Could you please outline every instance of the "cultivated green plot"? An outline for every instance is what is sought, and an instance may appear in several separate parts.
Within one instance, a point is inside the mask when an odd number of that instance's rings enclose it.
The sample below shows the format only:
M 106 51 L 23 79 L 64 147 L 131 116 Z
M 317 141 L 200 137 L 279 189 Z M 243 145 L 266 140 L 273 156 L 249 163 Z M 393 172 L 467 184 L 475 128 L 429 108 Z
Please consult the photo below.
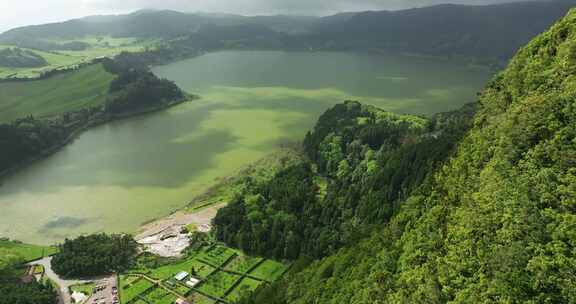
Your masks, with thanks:
M 236 254 L 234 250 L 223 246 L 216 246 L 211 248 L 210 248 L 205 251 L 203 251 L 197 255 L 197 260 L 204 261 L 214 266 L 222 267 L 228 261 Z
M 146 293 L 143 297 L 148 303 L 161 304 L 174 304 L 177 298 L 175 295 L 168 291 L 162 288 L 158 287 L 157 287 Z
M 199 304 L 213 304 L 217 302 L 209 298 L 198 293 L 197 293 L 188 297 L 188 299 L 192 302 L 190 303 Z
M 255 291 L 259 286 L 263 284 L 263 282 L 249 278 L 243 278 L 241 282 L 226 296 L 226 299 L 232 301 L 230 302 L 235 302 L 239 300 L 241 297 L 251 293 Z
M 229 291 L 233 286 L 241 277 L 240 275 L 233 274 L 220 271 L 210 276 L 207 281 L 202 283 L 198 288 L 201 291 L 219 298 L 225 297 L 227 291 Z
M 264 280 L 270 281 L 274 281 L 281 277 L 285 272 L 287 270 L 288 266 L 279 262 L 274 261 L 270 260 L 266 260 L 250 273 L 251 276 Z
M 153 286 L 154 284 L 142 278 L 120 275 L 120 284 L 121 302 L 124 304 L 129 302 L 137 297 Z
M 244 256 L 245 255 L 237 255 L 231 262 L 226 265 L 225 269 L 228 270 L 241 273 L 245 273 L 247 272 L 264 260 L 263 258 Z
M 164 266 L 154 269 L 149 269 L 148 275 L 156 279 L 165 280 L 173 277 L 180 272 L 183 271 L 187 272 L 196 276 L 200 278 L 205 278 L 211 274 L 215 269 L 211 266 L 201 262 L 194 258 L 189 258 L 182 261 Z
M 115 76 L 105 71 L 101 64 L 84 67 L 78 70 L 40 80 L 0 83 L 0 122 L 5 122 L 30 115 L 39 117 L 58 114 L 91 106 L 102 105 L 106 100 L 110 82 Z

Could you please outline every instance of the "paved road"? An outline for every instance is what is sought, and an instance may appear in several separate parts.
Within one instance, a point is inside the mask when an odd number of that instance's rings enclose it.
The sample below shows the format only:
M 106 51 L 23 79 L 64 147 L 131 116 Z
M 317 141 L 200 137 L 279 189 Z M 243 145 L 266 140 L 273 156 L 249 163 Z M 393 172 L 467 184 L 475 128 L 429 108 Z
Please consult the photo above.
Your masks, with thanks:
M 52 257 L 47 257 L 40 260 L 34 261 L 29 263 L 28 265 L 43 265 L 45 269 L 45 274 L 48 278 L 57 283 L 60 288 L 59 290 L 60 300 L 59 302 L 62 304 L 72 304 L 71 296 L 69 291 L 69 287 L 75 285 L 79 284 L 92 282 L 102 278 L 83 279 L 73 280 L 69 280 L 63 279 L 59 276 L 52 270 L 51 263 Z

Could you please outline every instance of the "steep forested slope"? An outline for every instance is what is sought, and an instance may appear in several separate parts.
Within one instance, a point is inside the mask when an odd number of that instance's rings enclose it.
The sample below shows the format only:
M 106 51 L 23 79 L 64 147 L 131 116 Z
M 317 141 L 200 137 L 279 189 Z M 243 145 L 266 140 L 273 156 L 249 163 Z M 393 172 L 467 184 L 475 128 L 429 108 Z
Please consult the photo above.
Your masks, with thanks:
M 576 10 L 572 12 L 549 31 L 534 40 L 517 54 L 508 67 L 491 82 L 481 96 L 478 110 L 471 129 L 459 143 L 457 151 L 415 189 L 393 212 L 389 221 L 377 226 L 369 236 L 360 241 L 351 242 L 335 253 L 306 266 L 305 259 L 299 259 L 292 271 L 282 282 L 262 291 L 244 303 L 532 303 L 576 303 L 576 36 Z M 335 177 L 334 186 L 348 179 L 352 184 L 331 189 L 325 197 L 338 196 L 321 208 L 340 211 L 341 206 L 335 203 L 346 201 L 347 188 L 354 188 L 361 180 Z M 319 165 L 320 172 L 331 165 L 322 159 L 340 159 L 327 154 L 321 145 L 307 145 L 312 148 L 312 156 Z M 366 213 L 383 218 L 377 207 L 389 204 L 383 197 L 379 197 Z M 317 127 L 315 131 L 324 142 L 331 132 L 321 132 Z M 304 211 L 298 214 L 301 224 L 310 221 Z M 383 178 L 385 182 L 374 189 L 390 187 L 393 183 Z M 333 125 L 346 129 L 339 118 L 332 120 Z M 358 213 L 351 217 L 362 223 L 362 216 Z M 382 141 L 390 141 L 394 138 L 375 136 Z M 348 158 L 355 150 L 342 150 Z M 377 158 L 375 165 L 387 164 Z M 349 163 L 355 171 L 362 167 Z M 254 223 L 254 218 L 246 217 L 245 221 Z M 383 170 L 391 174 L 399 172 L 394 170 Z M 435 150 L 435 145 L 429 144 L 428 149 Z M 419 161 L 423 155 L 410 160 Z
M 482 6 L 464 5 L 442 5 L 399 11 L 381 11 L 360 13 L 335 23 L 329 18 L 319 21 L 311 32 L 310 41 L 314 46 L 342 49 L 384 49 L 440 56 L 463 56 L 475 58 L 490 58 L 507 60 L 521 47 L 550 26 L 576 4 L 575 0 L 554 0 L 550 1 L 530 1 L 515 3 Z
M 247 187 L 246 193 L 236 199 L 219 213 L 215 220 L 218 238 L 252 253 L 278 258 L 294 259 L 301 255 L 321 257 L 346 244 L 352 243 L 371 229 L 372 225 L 386 222 L 394 212 L 397 202 L 409 195 L 448 154 L 459 137 L 467 127 L 473 107 L 459 113 L 437 115 L 432 119 L 395 115 L 376 108 L 350 101 L 336 106 L 323 114 L 313 132 L 307 135 L 304 145 L 309 160 L 304 160 L 280 172 L 267 184 Z

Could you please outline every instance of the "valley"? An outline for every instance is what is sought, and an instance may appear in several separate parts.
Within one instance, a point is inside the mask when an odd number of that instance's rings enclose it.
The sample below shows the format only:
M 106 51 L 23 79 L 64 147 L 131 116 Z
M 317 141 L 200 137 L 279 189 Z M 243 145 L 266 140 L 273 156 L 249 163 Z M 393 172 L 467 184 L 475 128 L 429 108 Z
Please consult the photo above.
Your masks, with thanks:
M 225 13 L 194 13 L 160 9 L 145 9 L 114 15 L 96 15 L 54 23 L 19 27 L 0 34 L 0 304 L 171 304 L 576 303 L 576 81 L 576 8 L 576 0 L 516 2 L 480 0 L 478 5 L 445 4 L 441 1 L 436 5 L 393 10 L 357 11 L 319 17 L 291 15 L 248 16 Z M 335 11 L 339 6 L 328 1 L 322 5 Z
M 4 181 L 0 189 L 0 205 L 4 210 L 0 222 L 0 232 L 12 238 L 34 243 L 49 244 L 83 233 L 100 232 L 134 232 L 142 223 L 168 214 L 187 205 L 191 198 L 202 193 L 219 179 L 233 174 L 243 167 L 274 151 L 280 145 L 300 141 L 325 109 L 342 100 L 360 100 L 394 112 L 426 115 L 455 109 L 473 100 L 490 73 L 486 70 L 441 60 L 384 55 L 333 53 L 240 52 L 219 52 L 188 60 L 154 68 L 156 75 L 173 80 L 183 89 L 201 95 L 201 99 L 160 112 L 106 124 L 86 131 L 70 145 L 48 158 L 33 164 Z M 299 70 L 304 67 L 311 68 L 310 72 L 303 76 Z M 27 221 L 31 217 L 35 219 L 34 224 Z

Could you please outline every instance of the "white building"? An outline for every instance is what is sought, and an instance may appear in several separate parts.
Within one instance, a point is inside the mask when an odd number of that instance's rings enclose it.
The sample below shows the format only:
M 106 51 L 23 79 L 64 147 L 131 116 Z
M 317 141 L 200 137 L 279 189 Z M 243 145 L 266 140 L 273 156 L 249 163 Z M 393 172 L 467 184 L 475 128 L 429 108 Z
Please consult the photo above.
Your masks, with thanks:
M 192 288 L 196 286 L 199 282 L 200 284 L 200 280 L 193 277 L 189 277 L 191 278 L 186 282 L 186 285 Z
M 189 273 L 182 271 L 177 274 L 176 275 L 174 278 L 179 281 L 182 281 L 188 277 Z

